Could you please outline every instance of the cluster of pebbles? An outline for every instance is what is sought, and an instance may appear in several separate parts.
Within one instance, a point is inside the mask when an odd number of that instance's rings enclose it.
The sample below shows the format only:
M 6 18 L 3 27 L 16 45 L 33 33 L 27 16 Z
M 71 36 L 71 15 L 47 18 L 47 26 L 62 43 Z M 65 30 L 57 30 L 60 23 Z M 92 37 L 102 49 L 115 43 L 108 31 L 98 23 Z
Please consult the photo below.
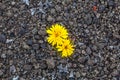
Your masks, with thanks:
M 120 80 L 120 0 L 1 0 L 0 3 L 0 80 Z M 55 23 L 59 23 L 65 25 L 69 32 L 72 40 L 74 41 L 75 47 L 74 55 L 70 58 L 62 59 L 55 51 L 46 41 L 47 34 L 45 29 Z

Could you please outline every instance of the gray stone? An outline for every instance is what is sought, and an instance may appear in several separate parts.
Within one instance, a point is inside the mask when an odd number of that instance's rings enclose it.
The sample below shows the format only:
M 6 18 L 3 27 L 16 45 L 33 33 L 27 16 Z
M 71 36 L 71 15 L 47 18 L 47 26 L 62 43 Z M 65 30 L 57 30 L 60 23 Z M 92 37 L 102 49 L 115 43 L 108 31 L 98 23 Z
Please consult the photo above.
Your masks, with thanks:
M 29 70 L 28 71 L 32 69 L 32 65 L 26 65 L 28 64 L 24 65 L 23 69 L 25 70 Z
M 13 39 L 8 39 L 7 38 L 6 43 L 10 43 L 14 41 Z
M 34 44 L 33 43 L 32 48 L 35 50 L 39 49 L 39 44 Z
M 4 74 L 2 70 L 0 70 L 0 76 L 2 76 Z
M 54 68 L 55 67 L 55 63 L 53 59 L 47 59 L 46 62 L 47 62 L 48 68 Z
M 4 34 L 0 34 L 0 42 L 5 43 L 6 41 L 6 36 Z
M 18 32 L 18 36 L 22 36 L 26 33 L 26 29 L 22 27 L 23 28 L 20 28 Z
M 34 42 L 30 39 L 28 39 L 27 42 L 27 44 L 31 46 L 33 43 Z
M 37 63 L 33 65 L 35 69 L 39 69 L 40 67 L 38 63 Z
M 78 79 L 80 76 L 80 72 L 76 72 L 75 75 Z
M 10 66 L 10 71 L 11 73 L 15 73 L 16 71 L 16 69 L 14 65 Z
M 89 59 L 88 61 L 88 65 L 92 65 L 90 66 L 94 65 L 95 61 L 94 63 L 94 60 Z
M 53 22 L 53 18 L 50 16 L 48 16 L 47 21 L 51 22 L 52 20 Z
M 7 57 L 5 53 L 3 53 L 2 55 L 1 53 L 1 58 L 6 58 Z
M 41 69 L 47 69 L 48 67 L 46 61 L 41 61 L 39 62 L 40 68 Z
M 29 49 L 30 48 L 24 41 L 23 43 L 23 48 L 25 49 Z
M 92 18 L 90 14 L 86 15 L 85 19 L 85 23 L 88 25 L 92 24 Z
M 100 5 L 98 10 L 100 11 L 98 12 L 103 12 L 105 9 L 105 5 Z
M 12 0 L 11 4 L 14 5 L 17 3 L 13 1 Z
M 33 34 L 36 34 L 38 30 L 36 29 L 38 28 L 34 28 L 32 31 Z
M 19 80 L 19 76 L 14 76 L 12 80 Z
M 91 54 L 92 52 L 90 48 L 88 46 L 86 50 L 87 54 Z
M 46 35 L 46 30 L 44 29 L 42 29 L 38 31 L 38 34 L 43 36 Z

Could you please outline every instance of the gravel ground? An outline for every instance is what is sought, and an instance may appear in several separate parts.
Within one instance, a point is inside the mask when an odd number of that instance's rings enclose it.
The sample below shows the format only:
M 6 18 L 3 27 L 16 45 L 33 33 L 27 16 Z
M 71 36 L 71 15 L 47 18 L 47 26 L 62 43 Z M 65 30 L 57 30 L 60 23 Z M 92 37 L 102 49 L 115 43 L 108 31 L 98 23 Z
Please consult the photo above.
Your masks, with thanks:
M 120 0 L 0 0 L 0 80 L 120 80 Z M 59 23 L 64 25 L 68 30 L 72 39 L 74 40 L 74 44 L 76 45 L 75 49 L 74 54 L 71 58 L 66 58 L 64 59 L 57 55 L 57 52 L 53 50 L 51 46 L 47 43 L 46 39 L 47 35 L 45 29 L 55 23 Z

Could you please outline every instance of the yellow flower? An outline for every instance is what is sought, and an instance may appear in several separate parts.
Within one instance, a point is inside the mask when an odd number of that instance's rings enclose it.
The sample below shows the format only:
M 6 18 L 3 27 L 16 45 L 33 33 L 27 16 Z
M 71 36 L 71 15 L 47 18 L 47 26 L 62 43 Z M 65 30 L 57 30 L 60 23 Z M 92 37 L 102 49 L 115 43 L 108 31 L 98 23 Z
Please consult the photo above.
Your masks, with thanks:
M 47 32 L 49 35 L 49 37 L 47 39 L 50 44 L 52 44 L 52 46 L 57 45 L 59 45 L 63 43 L 63 40 L 67 38 L 68 37 L 68 33 L 66 29 L 61 25 L 57 24 L 55 24 L 51 26 L 52 27 L 48 29 Z
M 57 46 L 59 52 L 60 51 L 62 52 L 61 56 L 62 54 L 62 57 L 68 57 L 72 55 L 74 50 L 74 46 L 70 43 L 70 40 L 64 40 L 64 43 L 61 45 Z

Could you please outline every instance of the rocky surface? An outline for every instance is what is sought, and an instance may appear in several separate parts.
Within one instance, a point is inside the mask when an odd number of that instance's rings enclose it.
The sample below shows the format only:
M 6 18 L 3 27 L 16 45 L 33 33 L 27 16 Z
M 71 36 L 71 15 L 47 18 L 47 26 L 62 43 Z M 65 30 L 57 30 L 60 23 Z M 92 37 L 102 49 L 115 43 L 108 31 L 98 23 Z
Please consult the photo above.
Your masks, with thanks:
M 0 3 L 0 80 L 57 80 L 120 80 L 120 0 L 61 0 L 63 1 L 57 0 L 2 0 Z M 54 23 L 59 23 L 64 25 L 68 29 L 71 38 L 76 46 L 75 48 L 74 55 L 70 58 L 64 59 L 59 56 L 46 41 L 47 34 L 46 34 L 45 30 Z

